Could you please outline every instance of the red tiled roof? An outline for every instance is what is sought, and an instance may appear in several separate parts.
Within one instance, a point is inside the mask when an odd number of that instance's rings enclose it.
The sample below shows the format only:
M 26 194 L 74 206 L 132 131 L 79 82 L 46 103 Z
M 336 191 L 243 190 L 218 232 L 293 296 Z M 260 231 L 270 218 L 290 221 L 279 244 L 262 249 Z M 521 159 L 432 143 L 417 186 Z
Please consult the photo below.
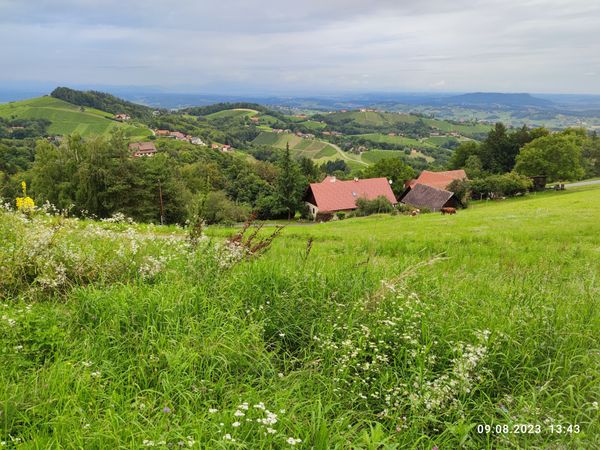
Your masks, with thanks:
M 313 195 L 317 206 L 320 212 L 327 212 L 356 209 L 356 199 L 363 198 L 371 200 L 383 195 L 393 204 L 397 203 L 395 197 L 388 181 L 386 178 L 375 178 L 359 180 L 344 181 L 336 180 L 335 177 L 327 177 L 322 183 L 311 183 L 309 188 Z
M 134 143 L 129 144 L 129 149 L 131 150 L 149 152 L 157 152 L 157 150 L 153 142 L 136 142 Z
M 452 181 L 456 180 L 467 179 L 466 171 L 462 170 L 455 170 L 440 172 L 423 171 L 418 178 L 410 182 L 409 186 L 412 187 L 417 184 L 422 184 L 441 189 L 445 189 Z

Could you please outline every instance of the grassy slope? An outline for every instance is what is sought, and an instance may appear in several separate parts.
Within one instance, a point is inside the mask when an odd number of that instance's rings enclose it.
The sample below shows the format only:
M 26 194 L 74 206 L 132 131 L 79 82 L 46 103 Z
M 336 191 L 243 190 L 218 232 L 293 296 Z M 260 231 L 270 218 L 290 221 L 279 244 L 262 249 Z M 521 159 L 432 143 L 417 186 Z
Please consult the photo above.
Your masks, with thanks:
M 600 432 L 597 402 L 600 395 L 598 281 L 600 269 L 598 224 L 600 188 L 594 187 L 500 202 L 478 203 L 454 216 L 377 217 L 286 229 L 267 255 L 254 263 L 242 263 L 231 271 L 219 271 L 202 259 L 174 260 L 171 274 L 149 280 L 135 279 L 100 288 L 76 288 L 63 299 L 27 302 L 5 299 L 0 330 L 5 364 L 0 374 L 1 439 L 10 441 L 9 435 L 25 440 L 27 448 L 141 448 L 144 440 L 188 443 L 187 435 L 202 448 L 231 448 L 223 436 L 228 432 L 242 448 L 282 448 L 288 436 L 303 439 L 298 448 L 380 448 L 386 444 L 406 448 L 598 448 Z M 364 386 L 366 394 L 401 386 L 400 409 L 383 418 L 375 400 L 367 405 L 356 390 L 339 383 L 351 378 L 352 370 L 334 356 L 347 354 L 344 327 L 356 331 L 357 353 L 372 335 L 397 363 L 373 364 L 382 373 L 357 369 L 359 386 L 366 373 L 378 377 Z M 472 373 L 469 391 L 449 390 L 456 403 L 436 409 L 410 407 L 421 392 L 431 392 L 432 371 L 454 377 L 451 360 L 471 361 L 451 352 L 457 342 L 476 343 L 476 330 L 490 330 L 485 355 Z M 376 292 L 382 292 L 381 280 L 390 280 L 405 272 L 397 287 L 402 302 L 380 320 L 370 321 L 386 303 Z M 476 425 L 540 424 L 541 434 L 477 434 Z M 278 415 L 275 435 L 264 434 L 265 428 L 244 418 L 265 416 L 254 404 L 260 402 Z M 551 434 L 548 423 L 579 424 L 581 433 Z M 399 330 L 400 336 L 384 332 L 395 315 L 410 318 Z M 339 334 L 338 349 L 321 350 L 321 342 Z M 94 256 L 115 254 L 107 240 Z M 404 272 L 441 254 L 446 259 Z M 308 238 L 313 238 L 311 255 L 303 259 Z M 225 236 L 230 230 L 214 228 L 211 235 Z M 370 298 L 368 309 L 354 308 Z M 248 412 L 238 406 L 245 401 L 251 405 Z M 139 243 L 142 255 L 150 243 Z M 412 348 L 417 352 L 414 359 L 406 354 Z
M 87 108 L 82 112 L 79 107 L 64 101 L 50 97 L 42 97 L 0 105 L 0 117 L 10 118 L 41 119 L 46 119 L 52 122 L 48 129 L 49 134 L 64 135 L 76 132 L 83 136 L 98 135 L 106 134 L 116 128 L 122 128 L 128 136 L 133 138 L 149 136 L 151 133 L 147 128 L 123 123 L 112 120 L 113 114 L 91 108 Z
M 220 119 L 224 118 L 245 117 L 243 116 L 251 117 L 257 115 L 258 111 L 250 109 L 240 108 L 235 109 L 231 109 L 219 111 L 205 116 L 208 119 Z
M 302 138 L 290 133 L 282 133 L 278 134 L 269 132 L 262 132 L 253 142 L 259 145 L 267 145 L 283 149 L 289 144 L 292 154 L 297 157 L 305 156 L 312 159 L 319 163 L 338 158 L 340 157 L 335 148 L 325 141 L 306 139 Z

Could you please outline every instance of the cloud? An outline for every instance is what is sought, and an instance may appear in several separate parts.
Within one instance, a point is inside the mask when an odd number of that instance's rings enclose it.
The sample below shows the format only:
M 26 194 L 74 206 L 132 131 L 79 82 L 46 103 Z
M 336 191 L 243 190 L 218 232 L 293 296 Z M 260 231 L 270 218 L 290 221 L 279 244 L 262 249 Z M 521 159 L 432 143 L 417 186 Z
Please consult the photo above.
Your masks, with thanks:
M 205 91 L 251 90 L 272 93 L 414 90 L 443 89 L 455 91 L 599 92 L 600 81 L 586 74 L 600 72 L 600 42 L 596 39 L 600 8 L 595 0 L 506 0 L 455 1 L 341 0 L 290 2 L 270 0 L 173 1 L 59 0 L 0 0 L 0 38 L 5 44 L 2 64 L 11 70 L 0 72 L 0 80 L 58 81 L 62 84 L 160 85 L 166 88 Z

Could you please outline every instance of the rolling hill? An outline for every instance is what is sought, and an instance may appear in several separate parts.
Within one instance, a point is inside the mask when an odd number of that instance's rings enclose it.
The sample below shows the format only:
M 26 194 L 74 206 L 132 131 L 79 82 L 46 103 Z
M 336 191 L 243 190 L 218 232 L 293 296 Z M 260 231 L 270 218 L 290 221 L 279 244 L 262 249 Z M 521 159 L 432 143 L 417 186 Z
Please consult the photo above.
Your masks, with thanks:
M 206 115 L 205 117 L 209 120 L 229 118 L 250 117 L 257 115 L 259 112 L 255 110 L 247 108 L 235 108 L 233 109 L 227 109 Z
M 119 122 L 115 120 L 113 114 L 93 108 L 81 107 L 53 97 L 46 96 L 0 105 L 0 117 L 6 118 L 25 119 L 47 119 L 52 123 L 48 128 L 48 132 L 53 135 L 64 135 L 76 132 L 83 136 L 100 135 L 106 134 L 117 128 L 123 129 L 126 135 L 131 138 L 143 138 L 152 134 L 148 128 L 140 124 Z

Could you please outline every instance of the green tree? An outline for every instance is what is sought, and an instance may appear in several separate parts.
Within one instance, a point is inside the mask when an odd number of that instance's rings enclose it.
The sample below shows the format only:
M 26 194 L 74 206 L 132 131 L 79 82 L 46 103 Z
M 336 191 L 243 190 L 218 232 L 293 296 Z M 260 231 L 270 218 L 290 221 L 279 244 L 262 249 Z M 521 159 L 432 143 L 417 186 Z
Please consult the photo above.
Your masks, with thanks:
M 462 143 L 455 149 L 449 162 L 449 169 L 460 169 L 465 168 L 467 162 L 470 158 L 474 156 L 478 158 L 481 166 L 481 161 L 480 157 L 481 153 L 481 144 L 473 141 L 468 141 Z
M 380 160 L 375 164 L 362 171 L 362 178 L 372 178 L 385 177 L 392 182 L 391 186 L 395 195 L 398 196 L 404 191 L 404 183 L 409 180 L 415 177 L 414 169 L 406 164 L 401 158 L 395 157 Z
M 303 176 L 297 163 L 292 160 L 288 143 L 278 164 L 280 171 L 276 181 L 276 191 L 279 201 L 287 212 L 288 220 L 292 218 L 301 206 L 301 201 L 307 186 L 306 178 Z
M 577 145 L 576 140 L 572 137 L 562 134 L 557 134 L 539 138 L 531 142 L 523 147 L 516 159 L 515 171 L 521 174 L 529 176 L 546 176 L 549 181 L 559 181 L 580 179 L 584 175 L 584 171 L 582 165 L 582 156 L 581 147 Z

